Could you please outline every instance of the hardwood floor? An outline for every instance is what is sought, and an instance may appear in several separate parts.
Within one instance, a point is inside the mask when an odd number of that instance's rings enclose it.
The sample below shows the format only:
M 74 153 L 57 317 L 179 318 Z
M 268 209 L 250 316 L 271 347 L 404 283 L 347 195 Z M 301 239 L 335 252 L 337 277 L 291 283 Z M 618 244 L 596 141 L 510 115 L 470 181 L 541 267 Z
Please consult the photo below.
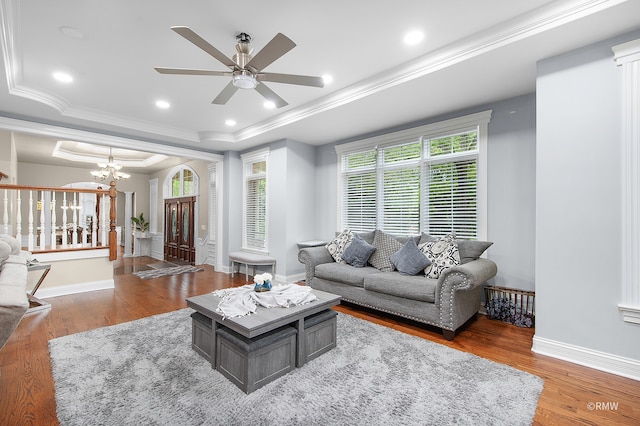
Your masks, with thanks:
M 116 260 L 115 265 L 115 289 L 90 292 L 48 299 L 52 306 L 51 310 L 27 314 L 0 353 L 0 425 L 57 425 L 56 407 L 48 348 L 48 339 L 184 308 L 187 297 L 206 293 L 217 289 L 245 284 L 244 274 L 236 274 L 233 279 L 228 275 L 214 272 L 211 266 L 204 266 L 205 271 L 142 281 L 131 273 L 157 261 L 150 258 L 139 257 Z M 381 324 L 538 375 L 546 381 L 534 420 L 535 425 L 583 424 L 588 425 L 640 425 L 640 382 L 628 379 L 532 353 L 531 348 L 533 331 L 490 320 L 481 315 L 451 342 L 444 340 L 439 331 L 353 306 L 340 305 L 335 310 Z

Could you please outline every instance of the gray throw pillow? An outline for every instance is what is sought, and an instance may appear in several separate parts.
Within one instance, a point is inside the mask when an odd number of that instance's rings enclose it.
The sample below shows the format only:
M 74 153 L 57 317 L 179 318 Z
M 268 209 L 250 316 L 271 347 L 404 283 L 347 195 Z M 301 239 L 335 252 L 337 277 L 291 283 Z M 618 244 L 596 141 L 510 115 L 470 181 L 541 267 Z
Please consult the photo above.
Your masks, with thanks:
M 373 245 L 376 249 L 376 250 L 369 259 L 370 264 L 377 269 L 383 272 L 391 272 L 394 268 L 392 262 L 391 264 L 390 256 L 401 248 L 402 248 L 402 244 L 393 237 L 380 230 L 376 230 Z
M 457 240 L 458 247 L 460 258 L 461 264 L 467 263 L 477 259 L 483 254 L 485 250 L 489 248 L 494 242 L 479 241 L 473 240 Z
M 413 238 L 409 238 L 402 248 L 390 256 L 390 260 L 395 267 L 401 274 L 410 275 L 416 275 L 424 270 L 432 262 L 421 252 Z
M 376 249 L 376 248 L 367 242 L 361 237 L 359 235 L 355 234 L 351 242 L 347 247 L 342 255 L 342 259 L 352 266 L 359 268 L 365 267 L 370 257 Z

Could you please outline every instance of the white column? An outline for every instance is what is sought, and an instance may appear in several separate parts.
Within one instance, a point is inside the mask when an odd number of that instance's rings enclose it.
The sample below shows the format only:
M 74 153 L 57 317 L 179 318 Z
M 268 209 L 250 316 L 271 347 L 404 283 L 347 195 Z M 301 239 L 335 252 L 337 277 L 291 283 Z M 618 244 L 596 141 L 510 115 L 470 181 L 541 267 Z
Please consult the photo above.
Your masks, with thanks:
M 149 231 L 152 235 L 158 232 L 158 189 L 159 181 L 157 177 L 153 179 L 149 180 L 149 191 L 150 195 L 149 204 L 149 223 L 150 221 Z
M 621 184 L 622 192 L 622 270 L 623 300 L 618 306 L 623 315 L 624 321 L 640 324 L 640 39 L 612 47 L 616 62 L 622 71 L 622 180 Z

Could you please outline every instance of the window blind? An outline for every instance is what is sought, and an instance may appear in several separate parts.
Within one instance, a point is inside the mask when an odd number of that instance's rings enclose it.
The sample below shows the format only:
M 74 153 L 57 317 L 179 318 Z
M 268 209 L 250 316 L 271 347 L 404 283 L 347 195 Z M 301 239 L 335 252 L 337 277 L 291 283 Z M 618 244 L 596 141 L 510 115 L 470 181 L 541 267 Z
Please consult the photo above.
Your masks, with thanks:
M 263 250 L 267 248 L 267 203 L 266 184 L 267 160 L 248 161 L 245 165 L 245 215 L 244 220 L 245 242 L 245 247 L 251 249 Z

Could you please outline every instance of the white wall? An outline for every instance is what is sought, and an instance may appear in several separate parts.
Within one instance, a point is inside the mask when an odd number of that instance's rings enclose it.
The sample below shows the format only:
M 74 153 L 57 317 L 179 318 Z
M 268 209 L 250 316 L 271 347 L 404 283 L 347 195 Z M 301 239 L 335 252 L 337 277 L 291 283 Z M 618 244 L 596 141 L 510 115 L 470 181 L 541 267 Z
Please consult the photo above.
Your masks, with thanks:
M 534 350 L 623 375 L 640 377 L 640 325 L 624 322 L 616 304 L 621 303 L 621 173 L 621 70 L 614 64 L 611 46 L 640 37 L 640 33 L 631 34 L 542 61 L 538 65 L 537 92 L 537 157 L 536 174 L 537 196 L 536 221 L 536 287 L 537 311 Z

